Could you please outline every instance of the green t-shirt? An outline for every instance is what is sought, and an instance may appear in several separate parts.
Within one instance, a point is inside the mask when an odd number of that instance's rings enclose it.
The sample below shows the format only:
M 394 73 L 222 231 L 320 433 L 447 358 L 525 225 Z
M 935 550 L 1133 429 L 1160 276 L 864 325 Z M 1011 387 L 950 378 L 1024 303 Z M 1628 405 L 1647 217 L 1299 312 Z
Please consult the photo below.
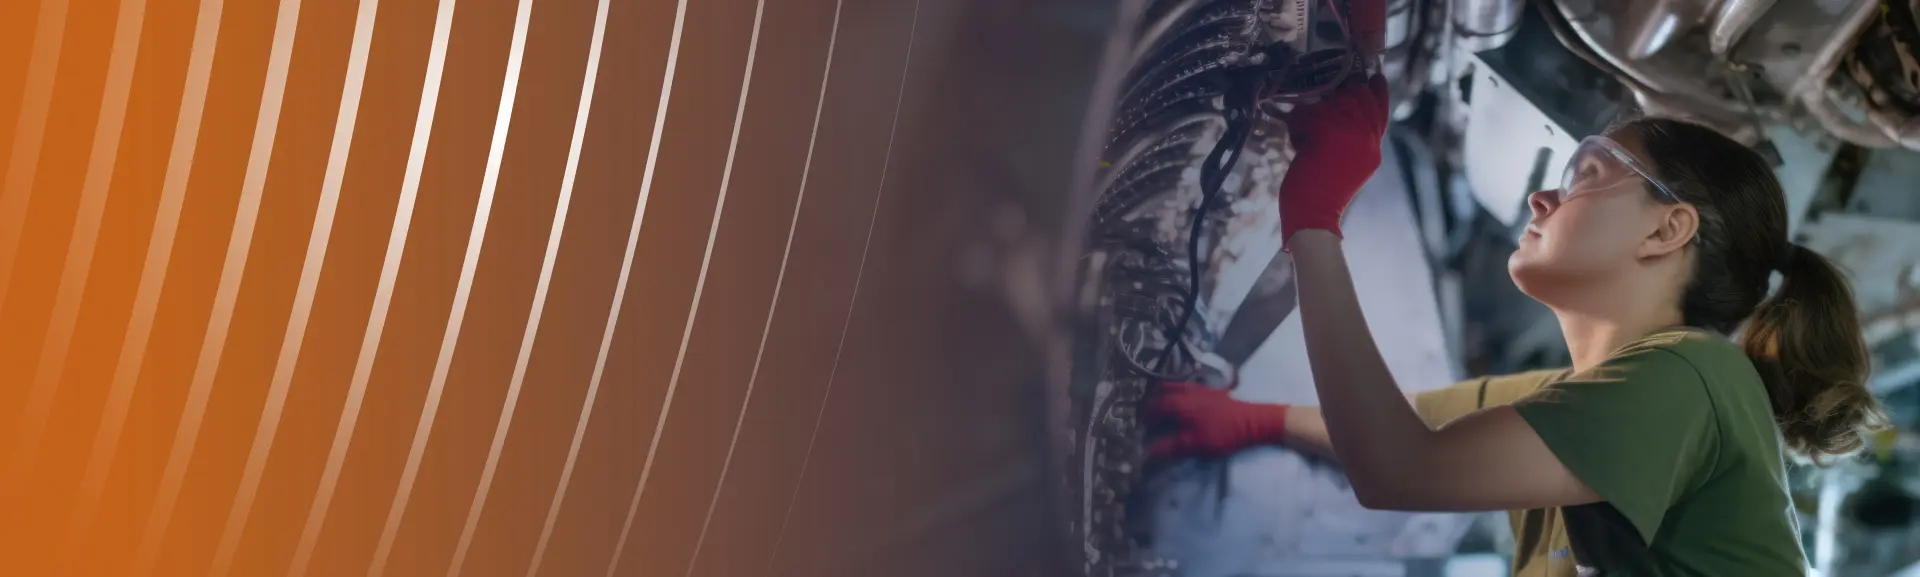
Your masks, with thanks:
M 1510 512 L 1516 537 L 1515 577 L 1645 577 L 1805 575 L 1806 565 L 1786 484 L 1783 452 L 1768 397 L 1755 369 L 1739 348 L 1722 337 L 1701 331 L 1676 329 L 1650 335 L 1625 346 L 1600 365 L 1585 372 L 1545 371 L 1471 381 L 1415 397 L 1416 408 L 1434 427 L 1484 406 L 1512 404 L 1568 469 L 1605 500 L 1596 504 Z

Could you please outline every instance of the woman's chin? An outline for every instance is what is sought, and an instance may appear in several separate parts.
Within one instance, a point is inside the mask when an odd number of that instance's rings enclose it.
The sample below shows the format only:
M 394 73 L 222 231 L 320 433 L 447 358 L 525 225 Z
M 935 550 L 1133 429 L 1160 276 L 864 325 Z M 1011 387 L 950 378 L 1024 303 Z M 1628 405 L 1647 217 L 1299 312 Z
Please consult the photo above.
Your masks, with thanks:
M 1539 287 L 1552 283 L 1551 279 L 1557 276 L 1550 264 L 1542 256 L 1523 248 L 1509 256 L 1508 269 L 1512 281 L 1525 293 L 1532 295 L 1529 286 Z
M 1516 252 L 1509 260 L 1508 269 L 1511 280 L 1522 293 L 1542 303 L 1552 303 L 1557 295 L 1573 294 L 1567 291 L 1580 292 L 1607 277 L 1609 273 L 1572 266 L 1567 262 L 1550 259 L 1543 255 Z
M 1539 271 L 1546 267 L 1545 257 L 1537 244 L 1523 242 L 1516 251 L 1510 254 L 1508 264 L 1509 272 L 1517 277 L 1524 273 Z

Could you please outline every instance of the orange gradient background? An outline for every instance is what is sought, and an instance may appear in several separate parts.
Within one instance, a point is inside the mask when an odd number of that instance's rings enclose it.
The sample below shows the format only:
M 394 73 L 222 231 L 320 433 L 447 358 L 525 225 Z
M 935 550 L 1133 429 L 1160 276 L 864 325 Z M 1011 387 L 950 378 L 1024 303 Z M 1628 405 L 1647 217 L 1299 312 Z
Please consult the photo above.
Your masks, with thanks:
M 1104 28 L 1085 2 L 965 2 L 957 0 L 9 0 L 0 15 L 0 361 L 0 575 L 1009 575 L 1051 555 L 1040 360 L 1005 307 L 952 281 L 956 251 L 996 211 L 1013 205 L 1030 227 L 1063 221 L 1068 172 Z

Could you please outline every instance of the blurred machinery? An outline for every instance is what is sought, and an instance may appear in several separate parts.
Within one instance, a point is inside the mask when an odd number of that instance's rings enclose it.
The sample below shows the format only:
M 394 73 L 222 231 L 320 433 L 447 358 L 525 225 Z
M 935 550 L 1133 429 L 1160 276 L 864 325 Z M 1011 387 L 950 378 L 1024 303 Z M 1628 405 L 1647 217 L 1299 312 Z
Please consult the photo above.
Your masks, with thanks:
M 1580 140 L 1630 112 L 1684 117 L 1717 128 L 1773 159 L 1787 192 L 1797 236 L 1852 268 L 1876 354 L 1876 381 L 1907 432 L 1920 425 L 1920 211 L 1913 177 L 1920 176 L 1920 0 L 1383 0 L 1387 24 L 1379 70 L 1393 85 L 1396 128 L 1388 142 L 1389 159 L 1360 202 L 1403 234 L 1366 253 L 1400 272 L 1399 294 L 1376 301 L 1422 301 L 1433 318 L 1429 331 L 1414 312 L 1392 336 L 1444 357 L 1429 380 L 1400 378 L 1409 389 L 1436 386 L 1459 376 L 1517 371 L 1568 362 L 1553 318 L 1513 288 L 1504 271 L 1528 193 L 1540 189 Z M 1099 166 L 1082 179 L 1090 213 L 1071 306 L 1071 372 L 1059 421 L 1074 551 L 1089 576 L 1378 575 L 1449 574 L 1439 558 L 1472 548 L 1467 518 L 1376 514 L 1353 505 L 1335 470 L 1294 454 L 1258 456 L 1262 464 L 1183 463 L 1148 471 L 1141 448 L 1156 432 L 1139 420 L 1138 405 L 1162 380 L 1194 380 L 1227 387 L 1270 377 L 1252 357 L 1297 343 L 1265 343 L 1294 310 L 1290 263 L 1278 250 L 1276 190 L 1292 155 L 1277 110 L 1351 74 L 1371 73 L 1371 66 L 1349 65 L 1353 5 L 1323 0 L 1144 0 L 1122 3 L 1104 99 L 1090 108 L 1108 113 L 1102 137 L 1083 142 Z M 1920 461 L 1920 442 L 1903 433 L 1887 438 L 1875 463 L 1808 473 L 1804 498 L 1810 552 L 1827 575 L 1884 575 L 1920 558 L 1920 542 L 1907 512 L 1920 483 L 1901 473 Z M 1309 494 L 1317 505 L 1234 504 L 1302 514 L 1256 527 L 1235 521 L 1223 508 L 1236 493 L 1261 491 Z M 1907 536 L 1895 553 L 1859 552 L 1854 538 L 1892 526 Z M 1247 542 L 1266 566 L 1222 562 L 1207 542 Z M 1214 526 L 1167 520 L 1176 508 L 1184 519 L 1213 517 Z M 1350 561 L 1389 558 L 1397 562 L 1356 567 Z

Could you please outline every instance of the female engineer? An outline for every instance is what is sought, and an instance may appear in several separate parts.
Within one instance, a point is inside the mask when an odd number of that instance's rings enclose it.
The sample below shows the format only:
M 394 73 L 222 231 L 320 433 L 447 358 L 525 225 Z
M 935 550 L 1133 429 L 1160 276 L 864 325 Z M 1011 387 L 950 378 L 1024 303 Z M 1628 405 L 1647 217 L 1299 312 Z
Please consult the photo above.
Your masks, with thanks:
M 1886 418 L 1865 385 L 1869 362 L 1850 287 L 1829 260 L 1789 241 L 1783 189 L 1760 155 L 1706 127 L 1661 117 L 1630 120 L 1582 142 L 1557 188 L 1530 195 L 1531 219 L 1508 266 L 1518 288 L 1555 312 L 1573 360 L 1572 368 L 1474 380 L 1410 398 L 1401 395 L 1363 319 L 1341 246 L 1340 215 L 1378 166 L 1388 119 L 1384 83 L 1350 83 L 1318 103 L 1297 109 L 1287 120 L 1297 155 L 1281 186 L 1282 233 L 1294 260 L 1305 340 L 1321 408 L 1247 403 L 1198 385 L 1171 383 L 1150 404 L 1149 415 L 1175 423 L 1175 432 L 1149 448 L 1152 457 L 1223 456 L 1254 445 L 1281 443 L 1338 460 L 1361 502 L 1370 508 L 1427 511 L 1509 511 L 1516 534 L 1515 576 L 1802 576 L 1808 571 L 1784 474 L 1787 456 L 1817 460 L 1854 453 Z M 1770 274 L 1784 276 L 1777 293 L 1769 297 Z

